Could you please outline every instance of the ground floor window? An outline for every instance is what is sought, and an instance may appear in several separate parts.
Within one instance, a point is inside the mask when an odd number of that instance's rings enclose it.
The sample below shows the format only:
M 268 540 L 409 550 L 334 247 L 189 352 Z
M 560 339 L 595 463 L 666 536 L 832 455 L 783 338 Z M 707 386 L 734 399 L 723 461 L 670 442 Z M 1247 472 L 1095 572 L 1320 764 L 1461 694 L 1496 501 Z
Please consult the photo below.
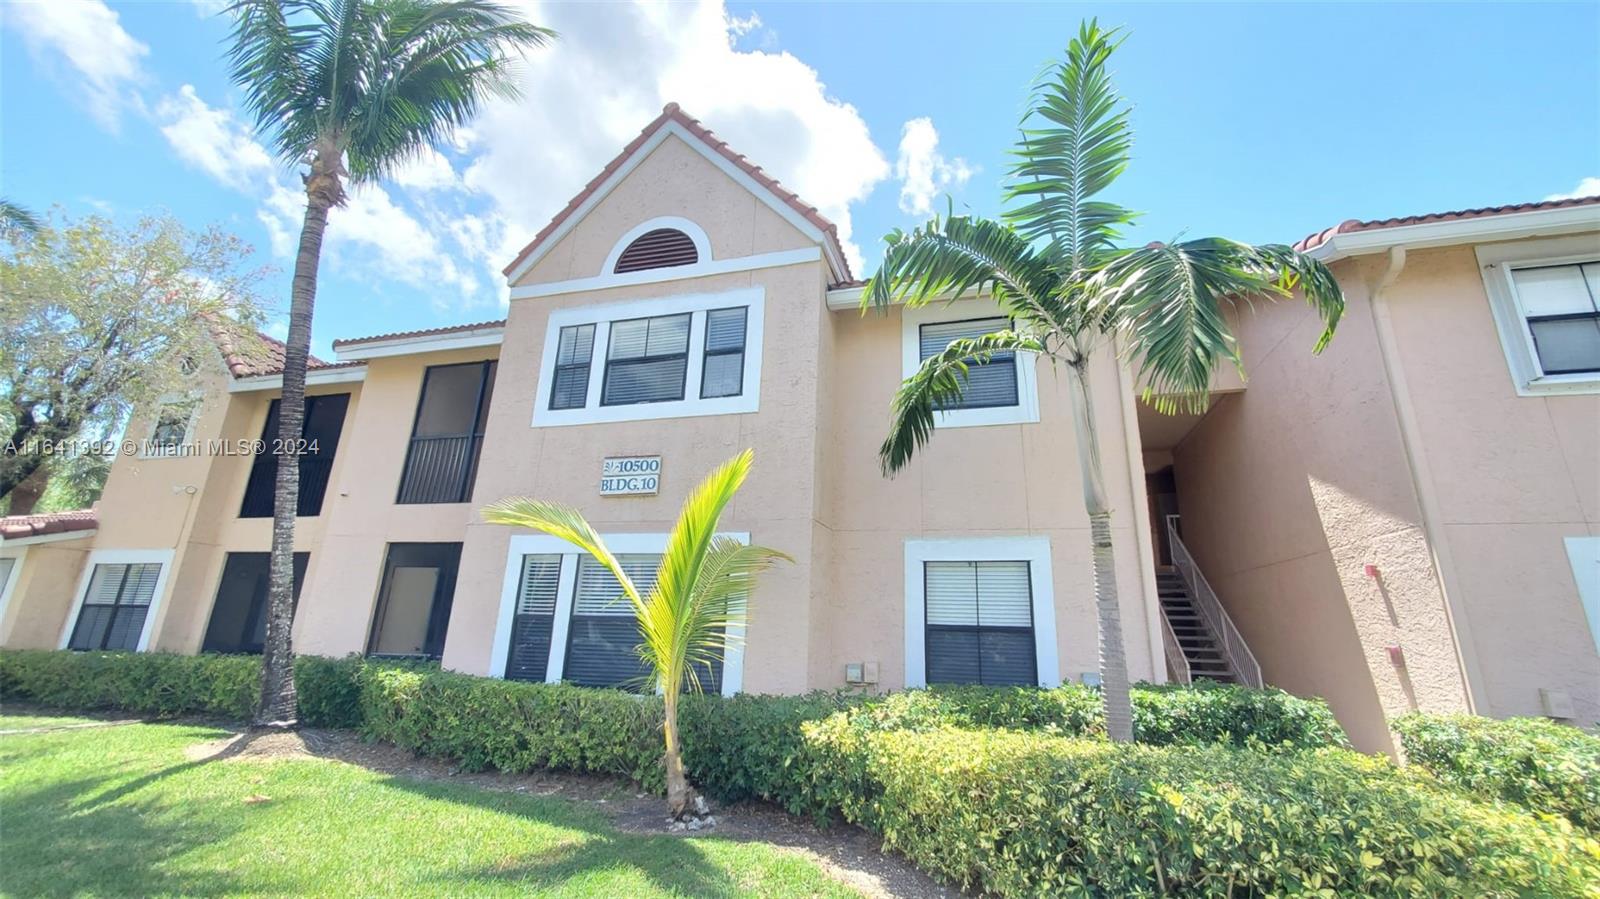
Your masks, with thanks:
M 552 682 L 564 681 L 581 685 L 649 691 L 655 687 L 636 649 L 641 640 L 634 612 L 616 577 L 598 560 L 555 538 L 525 536 L 513 538 L 491 672 L 510 679 Z M 620 565 L 642 595 L 653 589 L 666 535 L 628 534 L 608 539 Z M 713 664 L 697 666 L 695 674 L 703 692 L 732 694 L 738 690 L 743 651 L 735 640 Z M 729 535 L 746 541 L 747 535 Z
M 121 650 L 136 651 L 142 649 L 147 618 L 161 588 L 164 565 L 159 562 L 105 562 L 92 564 L 91 571 L 66 648 L 77 650 Z
M 905 678 L 907 687 L 946 684 L 1023 685 L 1055 686 L 1060 683 L 1049 542 L 1045 537 L 969 538 L 906 541 L 905 580 Z
M 368 648 L 369 655 L 391 657 L 440 658 L 443 650 L 461 551 L 461 543 L 394 543 L 389 546 Z
M 270 579 L 270 552 L 227 553 L 212 611 L 202 646 L 204 652 L 261 654 L 264 647 Z M 309 553 L 295 553 L 293 559 L 293 598 L 297 605 L 309 557 Z

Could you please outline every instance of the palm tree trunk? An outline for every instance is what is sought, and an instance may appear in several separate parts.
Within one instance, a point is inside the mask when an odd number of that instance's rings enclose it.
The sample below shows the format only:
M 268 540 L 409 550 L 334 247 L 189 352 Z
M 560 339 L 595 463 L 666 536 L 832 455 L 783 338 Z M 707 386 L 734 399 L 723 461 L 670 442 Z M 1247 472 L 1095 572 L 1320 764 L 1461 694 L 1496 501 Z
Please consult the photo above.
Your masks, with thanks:
M 285 345 L 282 388 L 279 408 L 278 457 L 275 487 L 266 629 L 262 666 L 261 699 L 254 723 L 258 726 L 291 727 L 297 722 L 297 699 L 293 675 L 292 627 L 294 610 L 293 591 L 294 532 L 299 490 L 298 444 L 303 432 L 305 382 L 321 247 L 330 209 L 341 197 L 338 156 L 322 150 L 312 161 L 312 173 L 306 180 L 308 201 L 292 283 L 289 328 Z
M 688 809 L 691 798 L 682 760 L 677 721 L 678 695 L 674 690 L 665 694 L 665 767 L 667 794 L 670 815 L 674 820 L 681 819 Z
M 1133 726 L 1127 667 L 1124 651 L 1118 590 L 1116 584 L 1110 510 L 1107 503 L 1097 432 L 1088 381 L 1088 355 L 1084 354 L 1066 367 L 1076 395 L 1072 405 L 1086 512 L 1089 516 L 1099 641 L 1099 659 L 1104 712 L 1108 737 L 1117 742 L 1132 742 Z

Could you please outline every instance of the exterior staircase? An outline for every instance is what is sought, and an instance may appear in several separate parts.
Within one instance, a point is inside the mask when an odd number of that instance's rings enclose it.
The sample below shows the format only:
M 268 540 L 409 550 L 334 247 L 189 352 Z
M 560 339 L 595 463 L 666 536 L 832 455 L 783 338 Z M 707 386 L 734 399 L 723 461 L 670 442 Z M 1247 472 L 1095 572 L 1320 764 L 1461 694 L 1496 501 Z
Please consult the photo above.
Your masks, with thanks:
M 1176 571 L 1157 571 L 1158 595 L 1164 618 L 1187 664 L 1190 680 L 1204 678 L 1224 683 L 1238 683 L 1238 677 L 1201 614 L 1195 606 L 1181 577 Z

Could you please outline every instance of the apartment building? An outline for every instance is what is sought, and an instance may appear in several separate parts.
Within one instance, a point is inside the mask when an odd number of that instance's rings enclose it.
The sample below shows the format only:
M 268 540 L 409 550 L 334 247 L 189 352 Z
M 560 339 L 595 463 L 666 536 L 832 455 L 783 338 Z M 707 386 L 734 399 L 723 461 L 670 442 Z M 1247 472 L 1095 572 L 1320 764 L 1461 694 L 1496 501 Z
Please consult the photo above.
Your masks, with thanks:
M 334 341 L 335 361 L 312 363 L 299 513 L 295 647 L 300 653 L 423 656 L 475 675 L 615 686 L 638 674 L 633 624 L 612 577 L 568 543 L 482 522 L 483 504 L 519 494 L 580 507 L 637 579 L 648 583 L 679 505 L 706 471 L 748 446 L 756 469 L 722 521 L 728 533 L 793 555 L 760 583 L 740 635 L 709 679 L 722 693 L 900 688 L 942 682 L 1046 685 L 1096 678 L 1097 651 L 1087 519 L 1082 509 L 1067 384 L 1023 354 L 978 368 L 964 401 L 940 414 L 939 435 L 902 475 L 885 479 L 875 457 L 899 381 L 952 339 L 992 328 L 1001 310 L 985 298 L 867 315 L 832 224 L 671 104 L 506 267 L 512 297 L 505 320 Z M 1362 748 L 1390 750 L 1385 718 L 1414 707 L 1596 720 L 1600 704 L 1600 594 L 1593 582 L 1600 525 L 1600 199 L 1341 226 L 1306 243 L 1332 263 L 1352 306 L 1330 349 L 1313 358 L 1309 318 L 1289 302 L 1239 318 L 1250 381 L 1222 374 L 1208 415 L 1161 417 L 1140 402 L 1130 370 L 1103 353 L 1092 379 L 1113 509 L 1126 653 L 1135 680 L 1214 677 L 1326 696 Z M 227 449 L 274 435 L 282 345 L 228 341 L 188 396 L 129 425 L 152 445 L 118 461 L 95 511 L 0 520 L 0 645 L 174 651 L 260 651 L 274 458 Z

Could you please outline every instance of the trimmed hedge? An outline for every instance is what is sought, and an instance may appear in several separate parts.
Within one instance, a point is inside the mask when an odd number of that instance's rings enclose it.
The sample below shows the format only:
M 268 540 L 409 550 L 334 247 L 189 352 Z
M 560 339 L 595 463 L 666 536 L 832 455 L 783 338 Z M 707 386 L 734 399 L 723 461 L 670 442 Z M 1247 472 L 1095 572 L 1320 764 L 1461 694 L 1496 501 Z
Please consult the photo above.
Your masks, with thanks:
M 67 710 L 111 710 L 151 716 L 206 715 L 237 720 L 250 720 L 259 701 L 260 657 L 241 655 L 0 650 L 0 697 L 24 700 Z M 306 656 L 296 658 L 295 675 L 303 723 L 321 727 L 350 727 L 358 722 L 352 686 L 366 663 L 356 656 L 338 660 Z
M 1265 753 L 1222 746 L 1150 747 L 1010 731 L 877 731 L 839 716 L 805 726 L 821 771 L 829 772 L 824 799 L 923 868 L 979 893 L 1006 896 L 1069 895 L 1357 895 L 1592 896 L 1600 877 L 1600 843 L 1558 818 L 1539 819 L 1511 806 L 1482 804 L 1416 779 L 1387 761 L 1337 749 L 1292 753 Z
M 1565 817 L 1575 824 L 1600 835 L 1600 737 L 1543 719 L 1527 718 L 1497 720 L 1474 716 L 1410 714 L 1392 722 L 1409 762 L 1427 771 L 1440 780 L 1478 796 L 1491 795 L 1537 811 Z

